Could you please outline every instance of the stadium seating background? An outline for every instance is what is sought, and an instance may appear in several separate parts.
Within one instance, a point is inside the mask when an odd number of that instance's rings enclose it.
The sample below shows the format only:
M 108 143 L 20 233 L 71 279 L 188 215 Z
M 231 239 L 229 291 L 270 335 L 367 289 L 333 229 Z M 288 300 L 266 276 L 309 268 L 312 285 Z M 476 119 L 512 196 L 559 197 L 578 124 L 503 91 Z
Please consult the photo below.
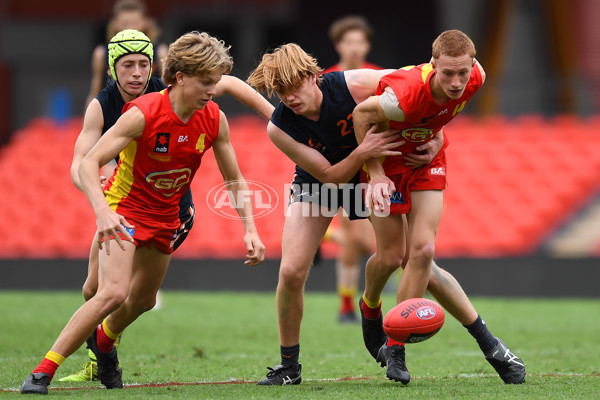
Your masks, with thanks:
M 446 128 L 450 143 L 448 150 L 448 188 L 445 193 L 445 208 L 438 234 L 436 257 L 499 257 L 533 255 L 545 250 L 544 244 L 563 226 L 575 217 L 582 208 L 595 200 L 600 190 L 600 116 L 585 118 L 565 116 L 546 118 L 538 116 L 476 118 L 462 115 Z M 74 118 L 61 125 L 47 119 L 35 119 L 14 135 L 8 145 L 0 149 L 0 166 L 5 182 L 0 202 L 0 258 L 86 258 L 95 229 L 95 218 L 85 198 L 71 183 L 69 172 L 74 144 L 81 127 L 81 118 Z M 279 198 L 269 200 L 275 211 L 255 220 L 270 259 L 281 256 L 281 235 L 287 201 L 286 185 L 291 179 L 293 164 L 269 141 L 265 131 L 266 122 L 253 115 L 242 115 L 230 119 L 232 139 L 244 177 L 272 188 Z M 207 199 L 208 192 L 223 182 L 210 151 L 205 157 L 192 187 L 197 213 L 195 226 L 186 242 L 176 254 L 176 258 L 207 258 L 228 259 L 243 258 L 245 250 L 242 240 L 243 230 L 241 223 L 213 212 Z M 327 244 L 323 248 L 325 257 L 332 257 L 336 251 L 335 245 Z M 587 256 L 597 254 L 599 241 L 597 236 Z

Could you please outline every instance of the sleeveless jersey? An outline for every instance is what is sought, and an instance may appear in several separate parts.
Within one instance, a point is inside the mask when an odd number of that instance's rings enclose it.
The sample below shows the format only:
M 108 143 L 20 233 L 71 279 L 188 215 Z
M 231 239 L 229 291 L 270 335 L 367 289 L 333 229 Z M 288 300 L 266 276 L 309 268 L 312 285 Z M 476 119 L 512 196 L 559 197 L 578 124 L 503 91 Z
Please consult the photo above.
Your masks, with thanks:
M 350 93 L 345 80 L 343 72 L 333 72 L 321 76 L 322 80 L 319 87 L 323 95 L 319 121 L 314 121 L 296 114 L 283 103 L 279 103 L 272 115 L 271 122 L 294 139 L 317 150 L 333 165 L 346 158 L 358 146 L 354 132 L 352 118 L 352 113 L 356 103 Z M 320 182 L 299 166 L 296 166 L 296 174 L 305 181 L 314 182 Z M 351 182 L 359 182 L 358 172 Z
M 166 222 L 178 220 L 180 198 L 188 189 L 205 153 L 212 145 L 218 136 L 220 115 L 218 105 L 211 101 L 201 110 L 197 110 L 187 123 L 183 123 L 174 112 L 169 101 L 169 88 L 159 93 L 151 93 L 140 97 L 125 105 L 123 113 L 136 105 L 145 116 L 145 126 L 141 137 L 132 141 L 120 154 L 120 163 L 105 188 L 106 199 L 112 210 L 124 216 L 134 215 Z
M 440 129 L 454 118 L 465 106 L 471 98 L 482 85 L 482 79 L 481 72 L 476 64 L 473 68 L 469 80 L 462 96 L 456 100 L 452 99 L 441 105 L 434 101 L 430 87 L 430 81 L 434 74 L 433 66 L 429 63 L 416 66 L 405 67 L 381 78 L 377 92 L 379 96 L 387 86 L 391 88 L 398 99 L 400 108 L 404 111 L 405 121 L 390 121 L 391 128 L 400 130 L 406 143 L 396 149 L 405 154 L 415 152 L 416 147 L 431 140 Z M 387 157 L 383 165 L 387 175 L 399 174 L 406 170 L 402 157 Z M 445 136 L 442 151 L 447 147 L 448 141 Z

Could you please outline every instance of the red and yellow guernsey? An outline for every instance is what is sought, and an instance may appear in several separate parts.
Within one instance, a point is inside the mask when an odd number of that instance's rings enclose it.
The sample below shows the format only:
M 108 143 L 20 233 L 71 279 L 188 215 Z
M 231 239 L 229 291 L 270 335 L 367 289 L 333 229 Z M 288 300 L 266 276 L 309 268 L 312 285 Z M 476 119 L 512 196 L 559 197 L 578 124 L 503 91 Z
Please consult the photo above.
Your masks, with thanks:
M 218 105 L 211 101 L 201 110 L 197 110 L 187 123 L 182 122 L 173 111 L 168 95 L 168 88 L 163 91 L 144 95 L 124 105 L 123 113 L 135 106 L 139 108 L 145 117 L 145 126 L 141 137 L 131 142 L 121 153 L 118 167 L 105 188 L 105 196 L 111 209 L 121 215 L 166 222 L 178 221 L 179 205 L 180 198 L 187 190 L 201 162 L 202 157 L 218 137 L 220 113 Z
M 449 122 L 462 110 L 471 98 L 482 85 L 482 75 L 476 63 L 473 68 L 469 80 L 462 96 L 456 100 L 450 100 L 441 105 L 434 100 L 431 92 L 430 81 L 435 74 L 431 63 L 414 66 L 408 66 L 397 70 L 381 78 L 377 92 L 378 96 L 389 86 L 393 91 L 405 116 L 405 121 L 390 121 L 391 128 L 400 130 L 406 143 L 396 149 L 405 154 L 415 152 L 416 147 L 431 140 L 440 129 Z M 387 176 L 413 170 L 405 165 L 402 156 L 386 158 L 383 165 Z M 448 139 L 444 135 L 444 144 L 442 151 L 449 145 Z

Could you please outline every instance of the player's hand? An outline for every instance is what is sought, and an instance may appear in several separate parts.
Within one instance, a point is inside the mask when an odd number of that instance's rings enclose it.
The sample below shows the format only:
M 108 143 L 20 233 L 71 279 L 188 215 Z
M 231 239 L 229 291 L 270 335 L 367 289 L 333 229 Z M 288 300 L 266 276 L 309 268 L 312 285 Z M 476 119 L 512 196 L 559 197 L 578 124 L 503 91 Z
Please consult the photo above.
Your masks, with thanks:
M 247 233 L 244 237 L 244 242 L 247 248 L 246 261 L 243 263 L 251 266 L 255 266 L 259 264 L 264 261 L 265 247 L 259 237 L 257 233 Z
M 112 236 L 121 249 L 125 251 L 123 240 L 119 234 L 120 232 L 128 242 L 134 243 L 134 240 L 127 230 L 134 228 L 124 217 L 110 210 L 109 210 L 97 216 L 97 225 L 96 240 L 101 251 L 104 243 L 106 244 L 106 249 L 107 255 L 110 255 L 110 240 Z
M 400 132 L 396 130 L 388 130 L 381 132 L 375 132 L 376 127 L 375 125 L 367 131 L 365 136 L 359 147 L 363 153 L 367 158 L 376 158 L 384 156 L 401 156 L 403 152 L 391 150 L 404 144 L 405 140 L 399 140 L 402 138 Z
M 405 154 L 404 159 L 406 166 L 414 168 L 418 168 L 428 164 L 438 155 L 441 150 L 443 146 L 443 135 L 440 140 L 437 134 L 433 139 L 426 143 L 416 147 L 416 150 L 422 154 L 413 153 Z
M 387 176 L 373 177 L 369 182 L 366 193 L 365 200 L 367 207 L 372 207 L 374 212 L 377 214 L 384 214 L 389 211 L 389 208 L 391 204 L 391 196 L 396 190 L 394 182 L 390 180 Z

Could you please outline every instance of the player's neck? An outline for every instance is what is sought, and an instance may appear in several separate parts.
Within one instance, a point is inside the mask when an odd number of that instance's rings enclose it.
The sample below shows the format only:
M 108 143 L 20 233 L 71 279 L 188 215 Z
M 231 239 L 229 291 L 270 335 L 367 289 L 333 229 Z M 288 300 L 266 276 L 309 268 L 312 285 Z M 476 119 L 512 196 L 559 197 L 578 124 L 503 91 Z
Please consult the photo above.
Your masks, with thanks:
M 187 123 L 191 118 L 194 114 L 197 109 L 190 106 L 183 98 L 178 87 L 179 86 L 172 86 L 168 92 L 169 100 L 174 113 L 183 123 Z

